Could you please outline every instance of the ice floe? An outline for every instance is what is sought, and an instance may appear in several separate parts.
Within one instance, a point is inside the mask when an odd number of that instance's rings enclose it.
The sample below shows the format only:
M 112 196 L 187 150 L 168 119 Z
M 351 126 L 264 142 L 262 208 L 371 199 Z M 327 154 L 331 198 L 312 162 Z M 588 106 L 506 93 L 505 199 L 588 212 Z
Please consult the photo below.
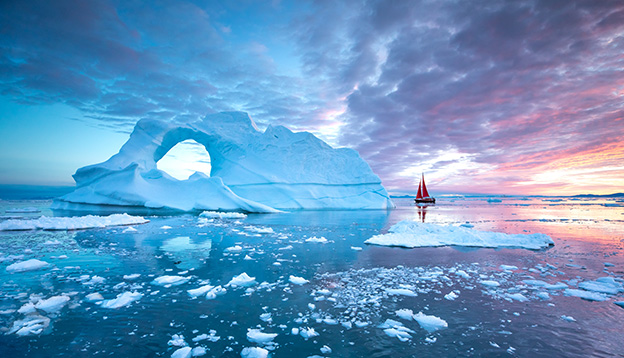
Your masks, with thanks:
M 36 309 L 44 311 L 47 313 L 54 313 L 59 311 L 66 305 L 69 300 L 70 302 L 70 297 L 63 295 L 57 295 L 59 296 L 54 296 L 44 300 L 39 301 L 35 306 Z
M 449 245 L 493 248 L 502 247 L 509 247 L 531 249 L 542 249 L 555 244 L 550 237 L 542 233 L 528 234 L 508 234 L 497 232 L 480 231 L 452 226 L 448 226 L 412 221 L 401 221 L 390 228 L 387 234 L 376 235 L 368 239 L 364 243 L 385 246 L 397 246 L 410 248 L 423 247 L 450 246 Z
M 115 309 L 127 306 L 136 301 L 140 300 L 143 296 L 143 294 L 138 292 L 128 292 L 119 293 L 116 298 L 102 301 L 101 306 L 104 308 Z
M 259 329 L 248 329 L 247 335 L 247 339 L 251 342 L 259 344 L 267 344 L 272 342 L 274 338 L 278 336 L 278 334 L 276 333 L 265 333 L 263 332 Z
M 133 216 L 126 214 L 113 214 L 108 216 L 100 216 L 92 215 L 73 217 L 49 217 L 43 216 L 37 219 L 17 220 L 7 220 L 0 223 L 0 231 L 44 230 L 73 230 L 97 228 L 103 228 L 113 226 L 132 225 L 143 224 L 150 221 L 140 216 Z
M 270 352 L 266 349 L 258 347 L 245 347 L 241 352 L 241 357 L 244 358 L 267 358 L 269 353 Z
M 301 285 L 305 284 L 309 282 L 309 280 L 304 279 L 304 278 L 291 275 L 289 277 L 289 282 L 290 282 L 296 285 Z
M 152 282 L 152 284 L 155 285 L 167 287 L 175 286 L 183 284 L 189 281 L 190 277 L 181 276 L 173 275 L 164 275 L 166 276 L 162 276 L 155 278 Z
M 230 280 L 226 286 L 243 287 L 248 287 L 257 284 L 255 277 L 250 277 L 246 272 L 234 277 Z
M 46 267 L 49 265 L 47 262 L 35 259 L 31 259 L 15 263 L 14 263 L 6 267 L 6 271 L 9 272 L 16 273 L 30 271 L 38 270 Z
M 243 219 L 247 217 L 247 215 L 243 213 L 235 212 L 225 212 L 209 211 L 205 211 L 200 214 L 200 217 L 210 218 L 227 219 Z

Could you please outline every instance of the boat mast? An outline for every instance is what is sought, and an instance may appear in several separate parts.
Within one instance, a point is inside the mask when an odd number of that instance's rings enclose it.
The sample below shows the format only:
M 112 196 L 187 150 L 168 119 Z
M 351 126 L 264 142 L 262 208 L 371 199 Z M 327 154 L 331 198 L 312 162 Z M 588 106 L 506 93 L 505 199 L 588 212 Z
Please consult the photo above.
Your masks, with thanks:
M 422 192 L 422 196 L 427 198 L 430 197 L 430 196 L 426 188 L 424 177 L 424 172 L 422 175 L 422 185 L 423 189 Z

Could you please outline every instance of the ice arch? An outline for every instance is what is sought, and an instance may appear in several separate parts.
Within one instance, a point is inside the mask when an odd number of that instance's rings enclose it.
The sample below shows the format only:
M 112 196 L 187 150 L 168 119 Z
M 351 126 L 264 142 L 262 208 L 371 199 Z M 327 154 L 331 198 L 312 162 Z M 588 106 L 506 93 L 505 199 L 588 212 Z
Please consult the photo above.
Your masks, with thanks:
M 187 180 L 194 172 L 198 172 L 210 176 L 211 165 L 210 164 L 210 157 L 204 146 L 199 144 L 193 140 L 186 140 L 174 145 L 161 159 L 155 158 L 158 169 L 179 180 Z
M 139 120 L 129 139 L 115 156 L 104 162 L 78 169 L 74 175 L 77 187 L 75 191 L 60 198 L 52 206 L 56 209 L 80 208 L 81 204 L 133 206 L 182 210 L 239 210 L 251 212 L 269 212 L 279 210 L 308 209 L 387 209 L 393 205 L 379 178 L 354 150 L 344 148 L 334 149 L 308 132 L 294 133 L 282 126 L 270 126 L 263 132 L 259 131 L 247 114 L 240 112 L 225 112 L 206 116 L 203 120 L 182 124 L 175 124 L 152 120 Z M 175 145 L 189 139 L 203 145 L 211 158 L 211 177 L 196 172 L 188 180 L 178 181 L 158 169 L 156 163 Z

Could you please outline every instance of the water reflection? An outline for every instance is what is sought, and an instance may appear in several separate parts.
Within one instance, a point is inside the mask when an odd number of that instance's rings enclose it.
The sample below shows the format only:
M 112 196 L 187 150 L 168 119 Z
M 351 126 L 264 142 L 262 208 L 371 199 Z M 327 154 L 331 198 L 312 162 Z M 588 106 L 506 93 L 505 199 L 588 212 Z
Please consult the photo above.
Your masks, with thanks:
M 206 238 L 202 243 L 196 243 L 187 236 L 180 236 L 164 241 L 162 246 L 160 248 L 168 257 L 174 261 L 178 268 L 184 269 L 197 268 L 201 267 L 203 263 L 210 255 L 210 251 L 212 248 L 212 239 Z

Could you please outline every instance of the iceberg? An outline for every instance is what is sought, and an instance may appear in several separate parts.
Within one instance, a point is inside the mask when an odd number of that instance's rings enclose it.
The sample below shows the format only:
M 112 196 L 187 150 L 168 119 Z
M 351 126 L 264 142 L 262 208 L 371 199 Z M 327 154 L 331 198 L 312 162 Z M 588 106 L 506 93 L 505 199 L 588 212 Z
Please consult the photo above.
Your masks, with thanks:
M 202 120 L 181 124 L 148 119 L 139 120 L 129 139 L 116 154 L 104 162 L 80 168 L 73 176 L 76 183 L 76 190 L 54 201 L 52 210 L 83 210 L 91 205 L 164 209 L 183 211 L 216 211 L 271 212 L 301 209 L 386 209 L 394 206 L 380 179 L 354 149 L 342 148 L 335 149 L 308 132 L 293 132 L 282 126 L 270 126 L 262 133 L 247 114 L 242 112 L 225 112 L 208 115 Z M 196 172 L 186 180 L 178 180 L 157 168 L 157 163 L 174 145 L 189 139 L 203 145 L 211 158 L 211 176 Z
M 498 232 L 478 231 L 461 227 L 447 226 L 404 220 L 392 226 L 387 234 L 376 235 L 368 239 L 364 243 L 385 246 L 397 246 L 410 248 L 421 247 L 452 246 L 450 245 L 460 246 L 498 248 L 505 247 L 530 249 L 535 250 L 545 248 L 554 245 L 553 240 L 547 235 L 539 233 L 531 234 L 507 234 Z

